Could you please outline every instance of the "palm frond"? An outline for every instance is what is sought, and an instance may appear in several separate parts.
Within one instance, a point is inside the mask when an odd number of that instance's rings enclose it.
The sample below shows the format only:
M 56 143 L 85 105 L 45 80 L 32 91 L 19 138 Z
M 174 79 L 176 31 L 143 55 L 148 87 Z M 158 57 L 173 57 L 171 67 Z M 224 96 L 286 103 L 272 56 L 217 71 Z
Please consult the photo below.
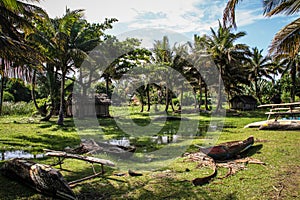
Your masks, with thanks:
M 235 29 L 237 26 L 236 27 L 235 15 L 235 9 L 236 5 L 241 1 L 237 0 L 229 0 L 223 12 L 223 24 L 224 26 L 228 25 L 232 25 Z
M 264 15 L 269 17 L 274 15 L 282 13 L 282 14 L 291 15 L 296 13 L 299 12 L 300 6 L 300 0 L 265 0 L 264 3 Z
M 300 17 L 280 30 L 275 36 L 269 48 L 269 54 L 273 54 L 277 56 L 281 54 L 287 54 L 291 57 L 293 57 L 299 53 L 300 41 Z

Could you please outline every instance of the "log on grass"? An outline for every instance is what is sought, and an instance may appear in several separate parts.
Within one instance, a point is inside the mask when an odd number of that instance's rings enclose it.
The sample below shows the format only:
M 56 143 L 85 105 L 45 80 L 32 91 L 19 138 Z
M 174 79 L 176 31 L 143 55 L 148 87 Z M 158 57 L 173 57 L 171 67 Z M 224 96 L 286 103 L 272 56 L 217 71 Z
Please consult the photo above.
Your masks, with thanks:
M 2 166 L 1 170 L 2 174 L 10 178 L 20 181 L 25 184 L 39 192 L 46 195 L 62 199 L 72 200 L 77 199 L 73 191 L 69 186 L 67 182 L 59 171 L 47 165 L 41 164 L 26 160 L 16 158 L 8 161 Z
M 92 163 L 96 163 L 109 166 L 114 166 L 116 165 L 112 162 L 108 160 L 97 158 L 95 157 L 85 156 L 74 154 L 67 153 L 62 151 L 44 150 L 47 151 L 46 156 L 58 157 L 65 158 L 69 158 L 81 160 L 86 161 Z
M 264 124 L 260 126 L 259 130 L 300 130 L 300 123 L 291 123 L 285 124 L 278 122 L 274 122 L 272 123 Z

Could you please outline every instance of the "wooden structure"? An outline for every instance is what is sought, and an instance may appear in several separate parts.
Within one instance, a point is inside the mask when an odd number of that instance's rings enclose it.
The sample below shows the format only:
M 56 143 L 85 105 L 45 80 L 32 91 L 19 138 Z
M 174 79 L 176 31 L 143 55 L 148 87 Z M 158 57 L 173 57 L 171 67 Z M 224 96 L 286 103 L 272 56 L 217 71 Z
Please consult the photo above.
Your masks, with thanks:
M 234 96 L 230 101 L 229 100 L 231 109 L 244 110 L 255 110 L 257 106 L 257 101 L 253 96 L 245 95 Z
M 62 168 L 63 160 L 67 159 L 68 158 L 80 160 L 85 161 L 91 163 L 94 174 L 90 176 L 85 177 L 81 179 L 67 183 L 71 186 L 75 184 L 104 174 L 104 165 L 110 166 L 114 166 L 116 165 L 112 162 L 108 160 L 98 158 L 87 156 L 80 155 L 67 153 L 62 151 L 57 151 L 46 149 L 45 148 L 46 153 L 45 155 L 47 156 L 56 157 L 58 158 L 58 162 L 55 163 L 54 166 L 56 165 L 60 165 L 60 168 Z M 94 164 L 100 164 L 101 166 L 101 172 L 96 172 L 95 167 L 94 169 Z
M 95 94 L 94 99 L 90 97 L 81 97 L 76 99 L 76 102 L 72 101 L 72 104 L 68 103 L 67 110 L 72 112 L 71 114 L 72 116 L 81 117 L 92 117 L 96 115 L 98 117 L 108 117 L 110 116 L 109 111 L 109 106 L 111 105 L 111 101 L 107 95 L 103 93 L 99 94 Z
M 16 158 L 5 162 L 1 169 L 2 174 L 8 177 L 21 182 L 41 193 L 56 198 L 71 200 L 77 199 L 74 193 L 67 182 L 63 177 L 61 173 L 57 170 L 48 165 L 40 164 L 30 161 Z
M 266 104 L 258 106 L 258 108 L 271 107 L 269 112 L 264 113 L 268 115 L 268 120 L 271 119 L 272 116 L 274 116 L 276 122 L 278 118 L 282 116 L 288 116 L 294 118 L 298 115 L 300 114 L 300 102 L 293 102 L 295 103 L 290 103 L 272 104 Z
M 266 104 L 258 106 L 260 108 L 266 108 L 270 107 L 269 111 L 265 113 L 268 117 L 266 121 L 257 122 L 247 125 L 247 127 L 259 127 L 260 130 L 300 130 L 300 102 L 293 102 L 295 103 L 290 103 L 270 104 Z M 281 118 L 280 120 L 278 119 Z

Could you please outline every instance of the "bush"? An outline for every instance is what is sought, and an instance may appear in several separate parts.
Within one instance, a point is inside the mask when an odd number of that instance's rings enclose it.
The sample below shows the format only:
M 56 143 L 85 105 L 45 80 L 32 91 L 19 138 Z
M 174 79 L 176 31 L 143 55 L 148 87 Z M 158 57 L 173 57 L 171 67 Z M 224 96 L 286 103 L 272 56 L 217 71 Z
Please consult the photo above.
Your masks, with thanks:
M 172 101 L 173 105 L 174 105 L 178 106 L 180 103 L 178 99 L 177 98 L 173 98 Z
M 4 91 L 3 94 L 3 101 L 7 101 L 14 102 L 15 101 L 14 96 L 10 93 L 6 91 Z
M 2 114 L 5 115 L 31 115 L 35 110 L 33 102 L 25 103 L 27 102 L 19 102 L 15 103 L 11 102 L 3 102 L 2 109 Z
M 6 84 L 6 91 L 7 91 L 14 96 L 15 103 L 16 102 L 22 101 L 29 102 L 31 99 L 30 89 L 27 87 L 26 86 L 23 80 L 14 78 L 10 78 Z

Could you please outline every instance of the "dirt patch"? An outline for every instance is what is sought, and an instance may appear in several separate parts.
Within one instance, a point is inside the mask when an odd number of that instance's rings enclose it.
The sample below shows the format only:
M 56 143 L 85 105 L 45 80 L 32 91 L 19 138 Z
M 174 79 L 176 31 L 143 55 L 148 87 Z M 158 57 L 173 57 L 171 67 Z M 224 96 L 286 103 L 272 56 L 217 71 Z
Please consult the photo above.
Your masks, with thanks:
M 273 186 L 273 190 L 272 199 L 280 200 L 281 199 L 298 199 L 300 196 L 300 166 L 288 166 L 288 167 L 282 170 L 277 176 L 277 184 Z

